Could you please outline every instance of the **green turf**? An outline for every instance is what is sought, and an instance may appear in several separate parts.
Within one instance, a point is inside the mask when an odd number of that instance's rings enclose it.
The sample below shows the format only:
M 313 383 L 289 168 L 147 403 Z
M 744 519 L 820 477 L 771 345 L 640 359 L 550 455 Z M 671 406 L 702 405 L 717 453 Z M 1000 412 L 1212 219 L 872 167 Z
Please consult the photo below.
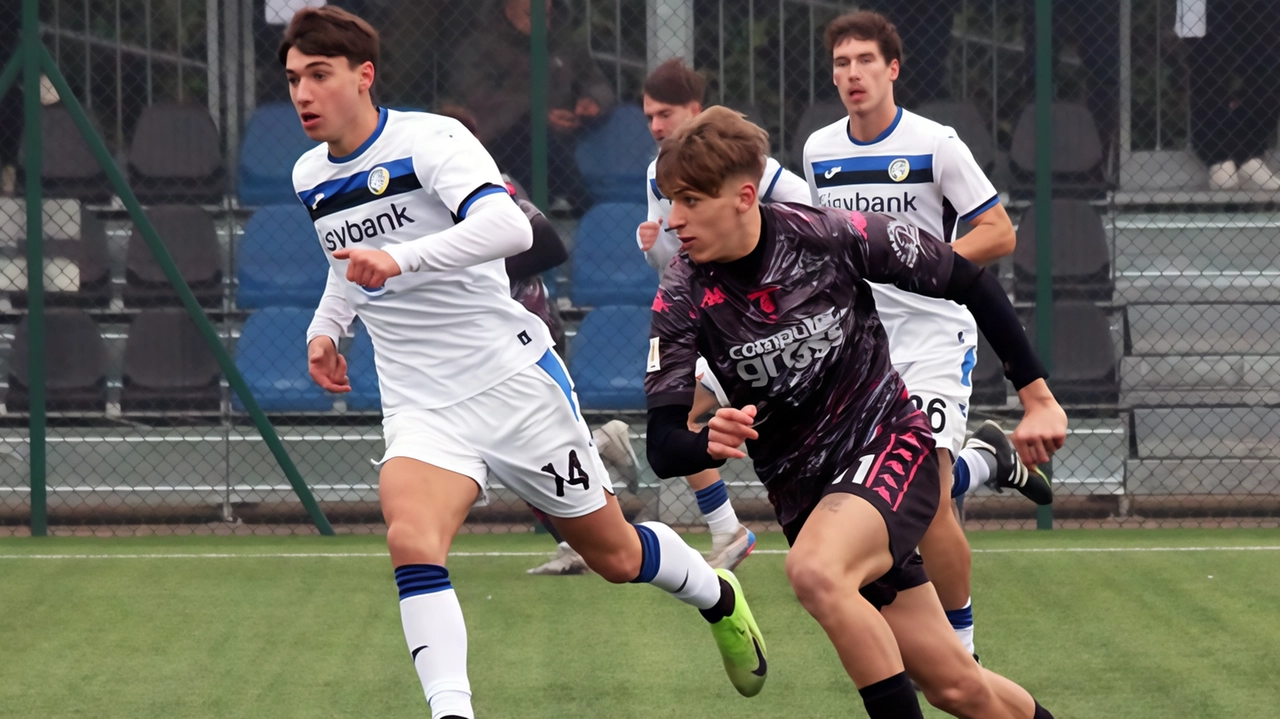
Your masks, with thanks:
M 402 637 L 389 563 L 378 537 L 0 539 L 0 554 L 70 554 L 370 552 L 380 556 L 324 558 L 0 559 L 0 716 L 27 717 L 417 717 L 428 716 Z M 1239 530 L 1149 531 L 974 533 L 975 613 L 983 663 L 1025 684 L 1058 718 L 1273 718 L 1280 703 L 1280 551 L 1140 552 L 1007 552 L 1023 548 L 1174 547 L 1280 545 L 1280 532 Z M 476 708 L 484 719 L 512 717 L 860 717 L 862 705 L 820 630 L 793 599 L 783 577 L 781 554 L 750 558 L 739 573 L 769 643 L 771 677 L 761 696 L 740 699 L 725 678 L 709 634 L 696 612 L 647 586 L 610 586 L 596 577 L 529 577 L 523 572 L 537 557 L 455 557 L 450 566 L 467 617 Z M 545 536 L 462 536 L 454 549 L 469 552 L 526 552 L 547 549 Z M 767 536 L 760 547 L 780 550 L 781 537 Z

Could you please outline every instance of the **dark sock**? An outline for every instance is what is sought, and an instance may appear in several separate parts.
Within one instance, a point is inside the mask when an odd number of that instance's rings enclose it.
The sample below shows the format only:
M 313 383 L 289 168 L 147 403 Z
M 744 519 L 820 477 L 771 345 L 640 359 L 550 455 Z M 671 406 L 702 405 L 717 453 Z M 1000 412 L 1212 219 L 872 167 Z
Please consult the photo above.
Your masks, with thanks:
M 736 596 L 732 586 L 722 576 L 719 580 L 721 594 L 717 604 L 707 609 L 698 610 L 709 623 L 715 623 L 733 613 L 736 600 Z
M 1035 710 L 1032 719 L 1054 719 L 1052 714 L 1051 714 L 1035 701 Z
M 910 679 L 905 671 L 860 689 L 859 693 L 863 699 L 865 708 L 870 719 L 923 719 L 923 713 Z

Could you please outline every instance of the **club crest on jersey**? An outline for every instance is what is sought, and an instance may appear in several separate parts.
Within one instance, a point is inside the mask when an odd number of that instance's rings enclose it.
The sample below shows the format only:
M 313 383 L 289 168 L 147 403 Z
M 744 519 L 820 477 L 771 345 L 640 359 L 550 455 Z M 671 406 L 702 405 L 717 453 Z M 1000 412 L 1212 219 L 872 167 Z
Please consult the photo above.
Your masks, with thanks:
M 892 247 L 899 260 L 907 267 L 914 267 L 921 251 L 919 233 L 917 226 L 895 220 L 887 226 L 887 233 Z
M 898 158 L 891 162 L 888 168 L 889 178 L 895 182 L 902 182 L 907 178 L 910 172 L 910 162 L 905 158 Z
M 387 190 L 390 180 L 390 172 L 384 167 L 376 167 L 368 173 L 367 188 L 374 196 L 379 196 Z

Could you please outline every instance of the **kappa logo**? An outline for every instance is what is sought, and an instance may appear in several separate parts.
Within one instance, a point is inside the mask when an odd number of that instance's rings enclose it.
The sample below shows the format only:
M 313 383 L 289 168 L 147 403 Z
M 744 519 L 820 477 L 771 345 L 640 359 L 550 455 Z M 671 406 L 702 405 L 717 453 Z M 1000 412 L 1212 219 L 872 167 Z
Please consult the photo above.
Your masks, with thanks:
M 706 308 L 723 303 L 725 300 L 725 296 L 720 288 L 707 288 L 704 293 L 704 297 L 701 303 L 701 308 Z
M 823 173 L 824 178 L 829 179 L 833 178 L 837 174 L 842 170 L 842 166 L 836 166 L 829 169 Z
M 379 196 L 385 192 L 389 186 L 390 180 L 390 172 L 384 167 L 379 166 L 370 171 L 367 180 L 367 188 L 374 196 Z
M 889 178 L 895 182 L 902 182 L 907 178 L 910 172 L 910 162 L 905 158 L 898 158 L 891 162 L 888 168 Z

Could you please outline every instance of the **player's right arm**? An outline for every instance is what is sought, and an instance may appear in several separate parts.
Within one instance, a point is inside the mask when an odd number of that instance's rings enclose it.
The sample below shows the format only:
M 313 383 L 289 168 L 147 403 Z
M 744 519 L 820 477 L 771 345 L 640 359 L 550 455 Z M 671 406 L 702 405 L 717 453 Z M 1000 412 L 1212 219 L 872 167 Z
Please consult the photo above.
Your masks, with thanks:
M 723 459 L 715 459 L 709 451 L 710 427 L 695 433 L 689 430 L 688 417 L 694 401 L 696 377 L 698 323 L 696 310 L 691 300 L 691 272 L 687 266 L 677 262 L 666 273 L 653 303 L 650 341 L 645 380 L 648 409 L 647 459 L 659 478 L 686 476 L 723 464 Z
M 310 376 L 319 386 L 328 391 L 339 393 L 350 391 L 346 361 L 336 349 L 341 336 L 349 336 L 350 328 L 356 316 L 342 292 L 341 281 L 334 270 L 330 268 L 324 292 L 307 331 L 308 365 Z

